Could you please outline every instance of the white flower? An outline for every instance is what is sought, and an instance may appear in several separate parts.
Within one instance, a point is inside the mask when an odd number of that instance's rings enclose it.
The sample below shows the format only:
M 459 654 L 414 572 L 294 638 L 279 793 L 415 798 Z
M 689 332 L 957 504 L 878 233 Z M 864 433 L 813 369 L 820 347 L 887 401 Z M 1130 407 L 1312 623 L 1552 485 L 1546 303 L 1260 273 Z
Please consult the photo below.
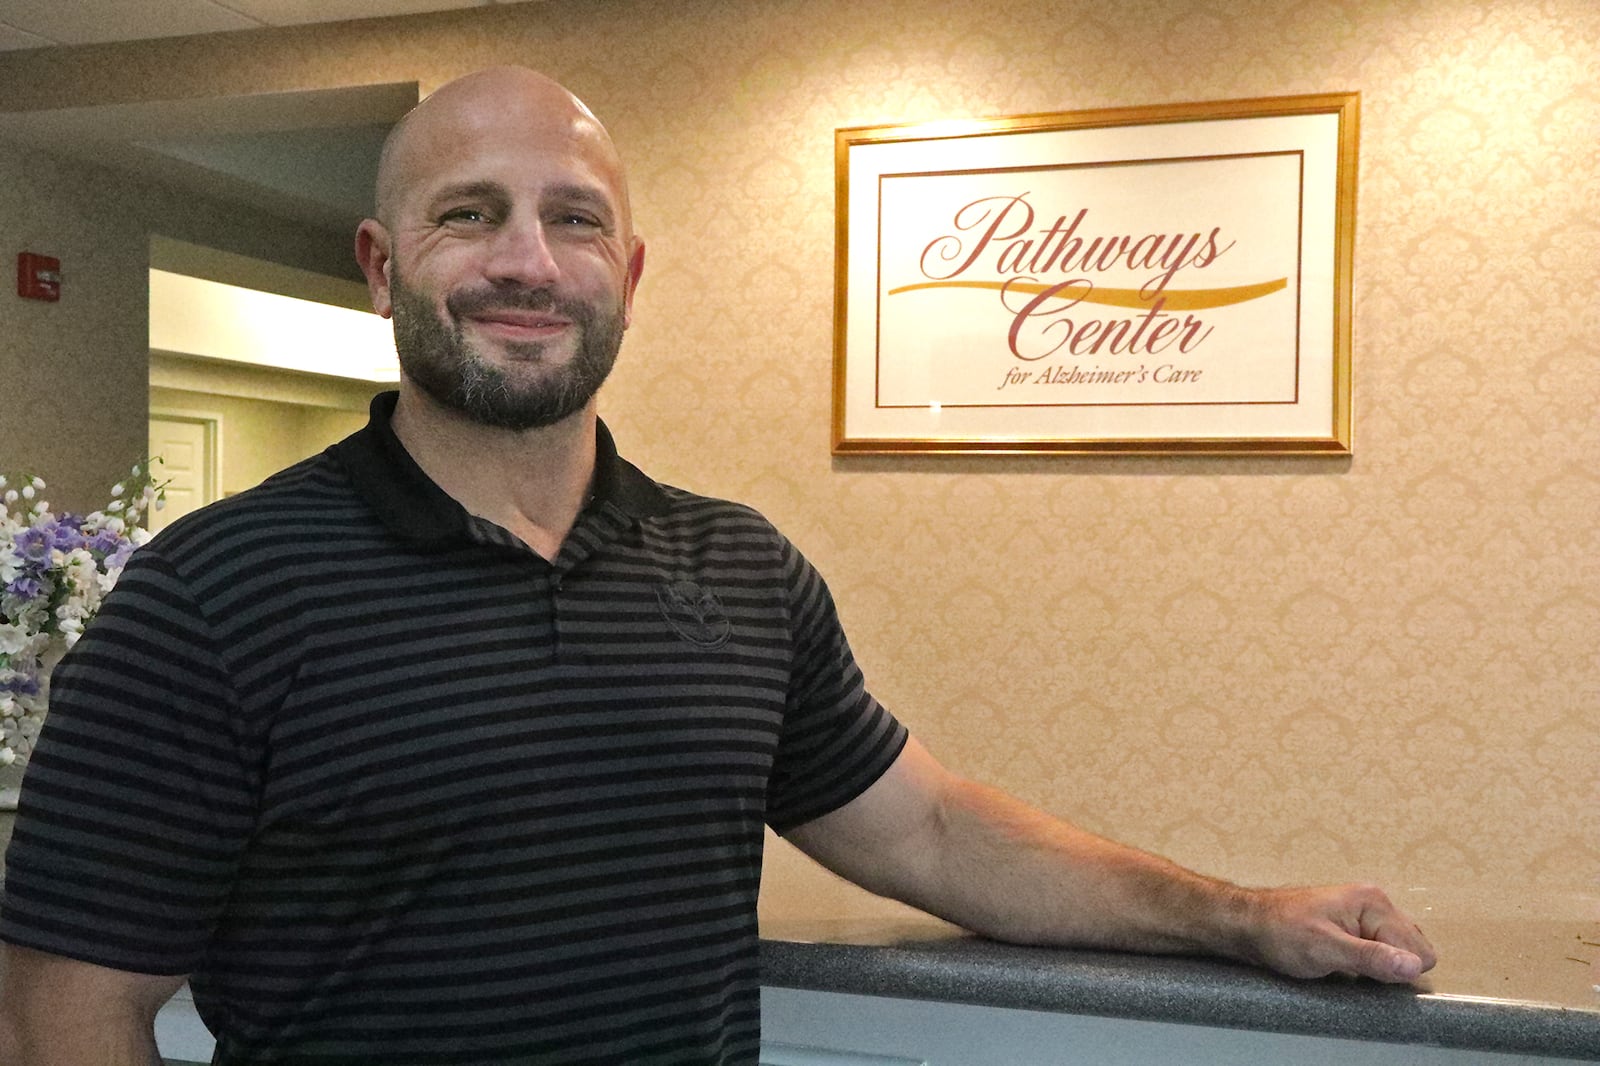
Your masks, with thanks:
M 47 596 L 37 600 L 25 602 L 18 607 L 13 616 L 16 624 L 36 634 L 41 635 L 48 623 Z
M 21 655 L 31 644 L 32 635 L 21 627 L 17 625 L 0 622 L 0 653 L 9 656 Z
M 21 491 L 23 498 L 30 500 L 34 499 L 36 492 L 35 485 L 28 484 Z
M 80 590 L 95 586 L 95 578 L 99 570 L 99 565 L 89 551 L 84 548 L 77 548 L 66 555 L 62 565 L 69 579 L 76 589 Z

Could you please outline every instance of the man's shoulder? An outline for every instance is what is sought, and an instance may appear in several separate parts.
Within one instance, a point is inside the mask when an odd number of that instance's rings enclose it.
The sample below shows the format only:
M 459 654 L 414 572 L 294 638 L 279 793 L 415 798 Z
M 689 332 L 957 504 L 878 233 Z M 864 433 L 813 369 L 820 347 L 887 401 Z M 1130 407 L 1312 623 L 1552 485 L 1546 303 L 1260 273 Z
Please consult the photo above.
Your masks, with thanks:
M 655 557 L 687 562 L 738 583 L 775 584 L 790 587 L 806 583 L 814 569 L 796 544 L 761 511 L 749 504 L 662 484 L 663 507 L 641 520 L 644 550 Z
M 711 520 L 722 518 L 739 521 L 753 520 L 769 524 L 763 514 L 752 506 L 735 500 L 707 495 L 666 483 L 656 483 L 668 503 L 668 512 L 675 517 L 691 516 Z
M 705 495 L 668 484 L 659 484 L 666 506 L 657 514 L 650 517 L 657 525 L 691 535 L 727 538 L 745 538 L 774 545 L 788 545 L 787 539 L 763 513 L 751 505 L 724 498 Z
M 240 560 L 263 548 L 278 550 L 297 542 L 312 543 L 322 538 L 335 539 L 379 528 L 369 509 L 354 490 L 345 470 L 330 452 L 319 453 L 273 475 L 261 483 L 178 518 L 139 550 L 165 559 L 177 569 L 208 568 Z

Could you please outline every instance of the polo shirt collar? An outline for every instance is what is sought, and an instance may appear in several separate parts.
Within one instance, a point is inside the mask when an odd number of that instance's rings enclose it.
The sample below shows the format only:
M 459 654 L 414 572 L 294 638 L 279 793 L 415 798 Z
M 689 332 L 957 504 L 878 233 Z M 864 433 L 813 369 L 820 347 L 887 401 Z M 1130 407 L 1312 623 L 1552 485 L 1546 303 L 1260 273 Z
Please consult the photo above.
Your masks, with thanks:
M 348 473 L 358 493 L 393 532 L 409 539 L 423 541 L 451 540 L 467 535 L 470 516 L 466 510 L 425 474 L 392 431 L 391 420 L 399 395 L 391 390 L 373 397 L 368 425 L 329 449 Z M 666 512 L 670 501 L 658 484 L 618 454 L 612 435 L 602 421 L 597 424 L 596 465 L 591 506 L 608 506 L 634 521 Z

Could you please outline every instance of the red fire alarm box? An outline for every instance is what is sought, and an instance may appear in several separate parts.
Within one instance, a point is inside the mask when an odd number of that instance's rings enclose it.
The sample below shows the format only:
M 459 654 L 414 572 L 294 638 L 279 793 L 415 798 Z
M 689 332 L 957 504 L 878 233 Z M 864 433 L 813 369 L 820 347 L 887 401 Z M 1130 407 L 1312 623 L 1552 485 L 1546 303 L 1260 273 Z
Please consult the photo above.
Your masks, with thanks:
M 18 257 L 18 292 L 21 297 L 54 302 L 59 300 L 61 279 L 59 259 L 23 251 Z

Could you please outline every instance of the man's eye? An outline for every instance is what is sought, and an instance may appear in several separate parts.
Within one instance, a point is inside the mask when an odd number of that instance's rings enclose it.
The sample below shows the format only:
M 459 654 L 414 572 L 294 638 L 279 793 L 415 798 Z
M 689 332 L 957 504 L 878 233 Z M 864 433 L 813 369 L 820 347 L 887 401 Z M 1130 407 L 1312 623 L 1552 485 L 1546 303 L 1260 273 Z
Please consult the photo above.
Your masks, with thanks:
M 482 209 L 464 207 L 448 210 L 439 217 L 441 222 L 483 223 L 489 221 L 489 214 Z
M 598 228 L 602 225 L 594 216 L 579 212 L 568 212 L 559 216 L 559 223 L 564 226 Z

